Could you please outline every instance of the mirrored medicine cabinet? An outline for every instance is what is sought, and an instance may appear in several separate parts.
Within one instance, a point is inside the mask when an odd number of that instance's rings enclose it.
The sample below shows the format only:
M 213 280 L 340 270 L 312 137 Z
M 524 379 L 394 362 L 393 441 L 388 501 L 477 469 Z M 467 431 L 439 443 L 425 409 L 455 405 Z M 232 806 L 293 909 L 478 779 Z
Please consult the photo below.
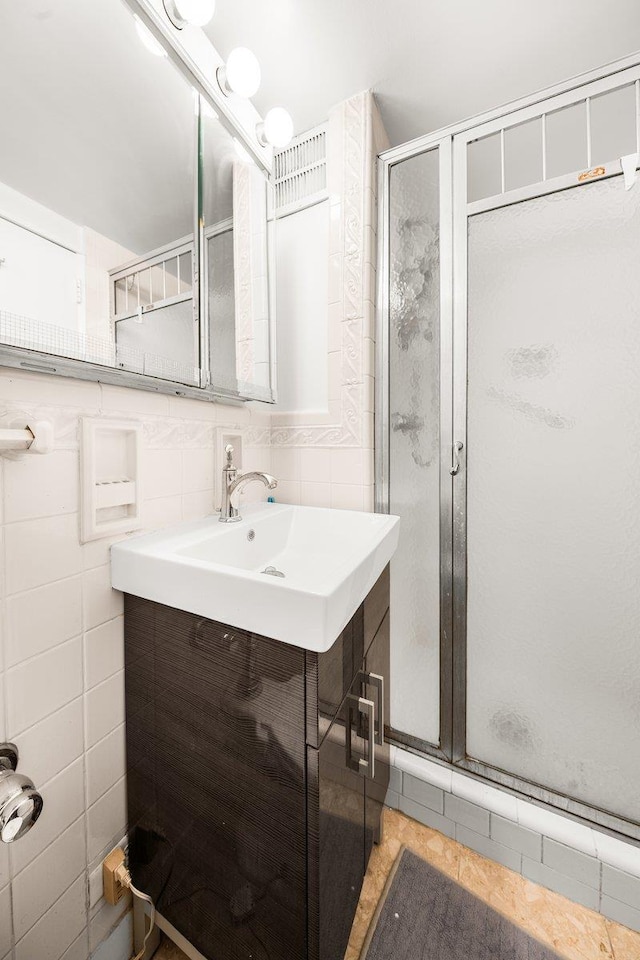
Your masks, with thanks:
M 0 70 L 3 93 L 0 106 L 0 363 L 194 397 L 273 400 L 272 230 L 268 175 L 242 145 L 238 132 L 189 81 L 188 74 L 135 13 L 136 4 L 125 0 L 25 0 L 0 6 Z

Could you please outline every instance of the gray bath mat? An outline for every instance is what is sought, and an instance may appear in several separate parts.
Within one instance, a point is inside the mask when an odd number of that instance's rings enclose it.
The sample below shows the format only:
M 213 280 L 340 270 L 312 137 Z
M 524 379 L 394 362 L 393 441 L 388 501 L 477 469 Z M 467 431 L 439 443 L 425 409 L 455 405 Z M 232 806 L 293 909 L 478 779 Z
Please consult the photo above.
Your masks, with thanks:
M 361 955 L 361 960 L 561 960 L 558 954 L 543 945 L 444 874 L 408 850 L 403 848 L 398 856 L 371 924 Z

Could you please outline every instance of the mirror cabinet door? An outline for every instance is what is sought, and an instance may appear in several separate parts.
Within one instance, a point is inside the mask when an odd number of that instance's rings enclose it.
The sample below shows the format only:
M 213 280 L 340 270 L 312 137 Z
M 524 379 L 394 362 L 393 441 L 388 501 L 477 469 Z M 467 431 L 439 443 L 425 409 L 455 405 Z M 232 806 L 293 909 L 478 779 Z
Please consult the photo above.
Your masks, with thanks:
M 236 140 L 232 141 L 203 101 L 202 114 L 202 174 L 203 270 L 206 285 L 204 302 L 208 320 L 208 348 L 211 382 L 220 389 L 236 392 L 243 398 L 271 400 L 271 362 L 268 240 L 271 236 L 268 221 L 270 183 Z
M 102 366 L 121 371 L 123 380 L 157 388 L 158 380 L 236 396 L 271 400 L 267 233 L 267 180 L 124 0 L 89 3 L 84 0 L 21 0 L 20 4 L 0 5 L 0 72 L 8 95 L 0 99 L 3 146 L 0 155 L 0 345 L 22 348 L 26 360 L 41 361 L 43 354 L 94 365 L 96 379 Z

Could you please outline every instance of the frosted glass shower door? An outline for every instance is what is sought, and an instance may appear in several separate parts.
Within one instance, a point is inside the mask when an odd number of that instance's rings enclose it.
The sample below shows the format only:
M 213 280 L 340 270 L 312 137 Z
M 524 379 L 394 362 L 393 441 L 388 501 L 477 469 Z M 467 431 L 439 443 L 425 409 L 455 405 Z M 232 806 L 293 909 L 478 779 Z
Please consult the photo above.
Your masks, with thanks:
M 440 737 L 440 552 L 439 519 L 440 429 L 439 378 L 440 311 L 439 148 L 394 164 L 389 175 L 389 511 L 401 517 L 400 543 L 391 565 L 391 667 L 394 678 L 391 693 L 391 725 L 396 731 L 438 745 Z
M 468 228 L 467 632 L 467 756 L 633 822 L 640 820 L 640 185 L 627 192 L 619 176 L 472 216 Z

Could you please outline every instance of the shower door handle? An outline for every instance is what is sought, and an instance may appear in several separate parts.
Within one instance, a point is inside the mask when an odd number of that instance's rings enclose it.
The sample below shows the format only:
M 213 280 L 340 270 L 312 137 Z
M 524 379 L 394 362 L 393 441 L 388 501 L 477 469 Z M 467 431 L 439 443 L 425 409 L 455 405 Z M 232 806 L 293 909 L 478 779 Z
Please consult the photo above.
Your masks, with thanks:
M 460 441 L 454 441 L 452 445 L 452 458 L 450 472 L 453 477 L 459 472 L 460 464 L 460 451 L 462 451 L 464 444 Z

